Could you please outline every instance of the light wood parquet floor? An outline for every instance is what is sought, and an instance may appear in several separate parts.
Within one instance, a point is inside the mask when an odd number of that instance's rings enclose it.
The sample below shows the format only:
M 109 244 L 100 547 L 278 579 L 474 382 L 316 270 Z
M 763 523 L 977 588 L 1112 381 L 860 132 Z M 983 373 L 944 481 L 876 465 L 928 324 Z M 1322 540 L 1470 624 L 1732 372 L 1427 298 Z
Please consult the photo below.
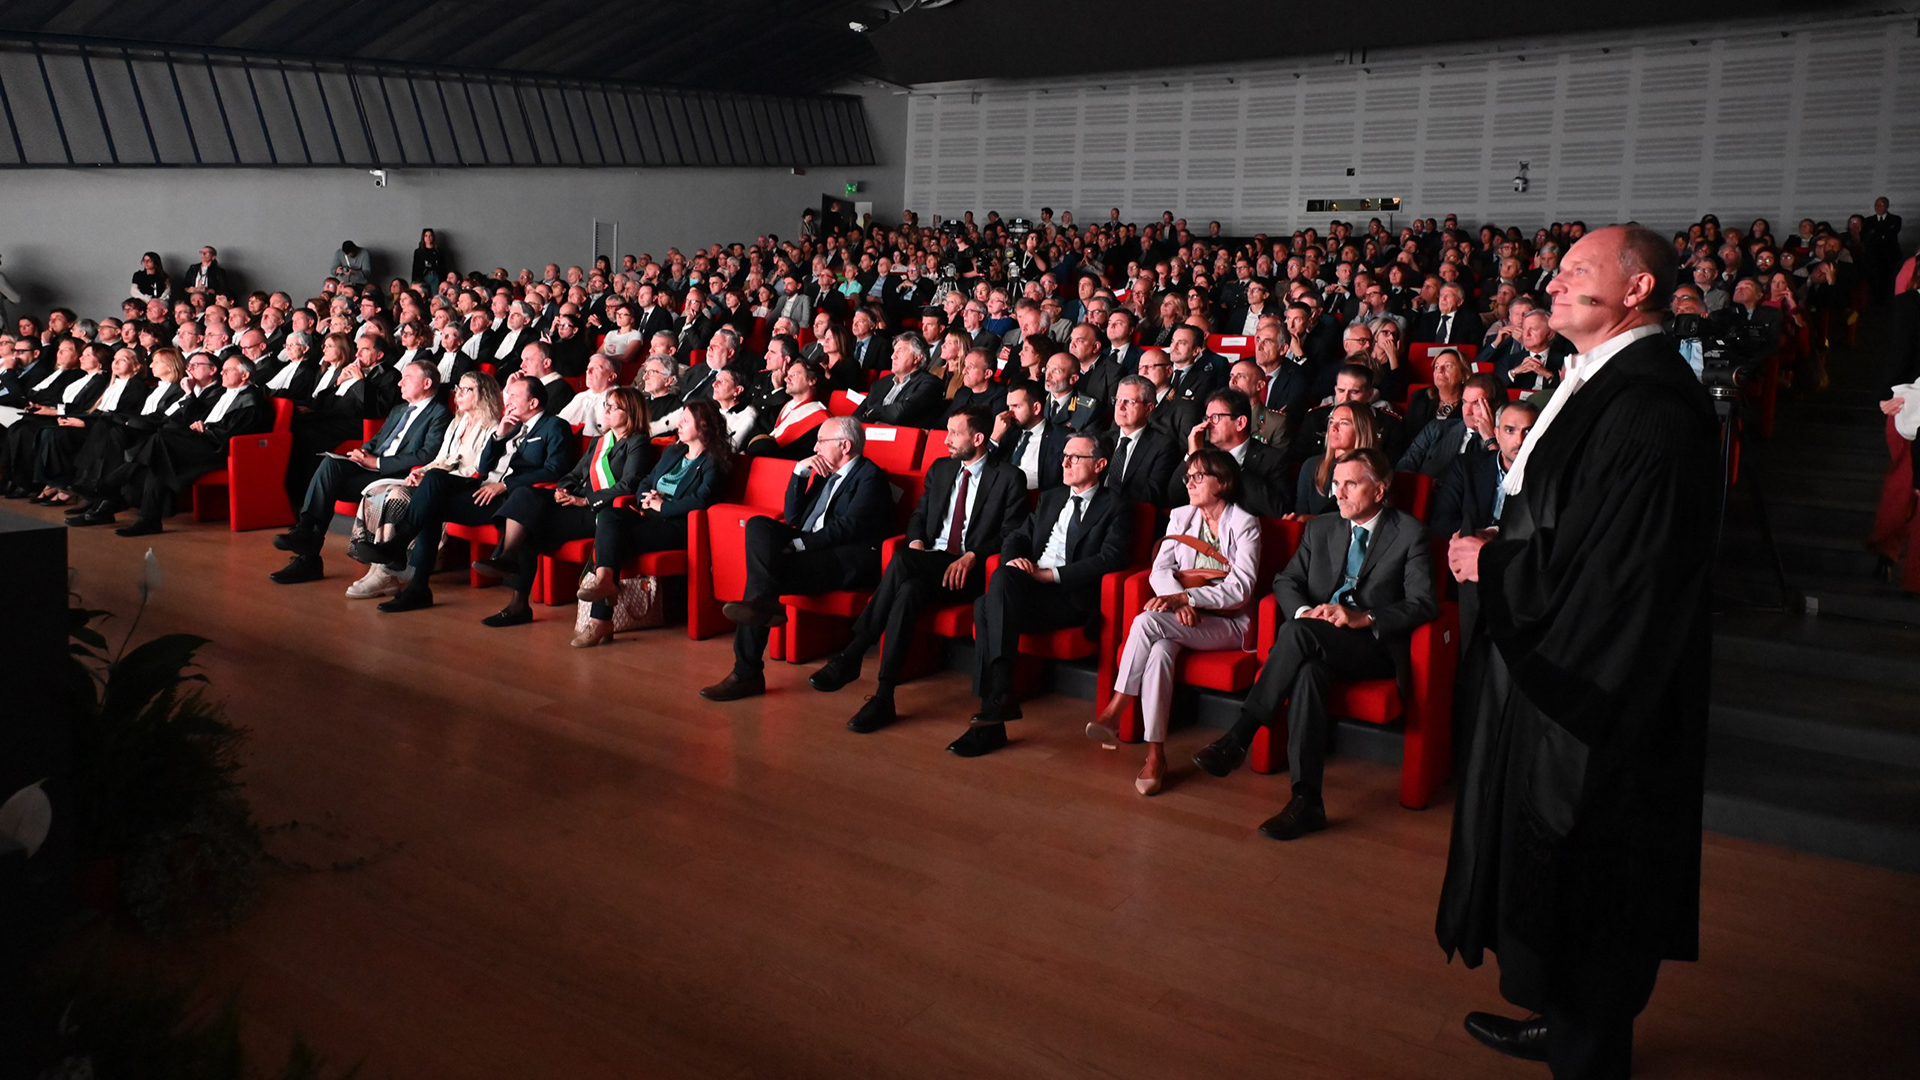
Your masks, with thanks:
M 252 732 L 245 779 L 261 820 L 302 824 L 271 841 L 279 855 L 321 864 L 379 854 L 365 869 L 272 877 L 262 909 L 232 932 L 163 947 L 126 947 L 212 989 L 239 986 L 250 1045 L 273 1059 L 297 1031 L 335 1063 L 364 1061 L 363 1076 L 407 1078 L 652 1077 L 1545 1077 L 1544 1067 L 1493 1056 L 1460 1029 L 1465 1011 L 1502 1008 L 1493 970 L 1447 965 L 1431 934 L 1452 804 L 1412 813 L 1396 806 L 1394 768 L 1335 758 L 1327 775 L 1332 830 L 1283 846 L 1254 831 L 1285 799 L 1284 777 L 1198 775 L 1185 759 L 1211 732 L 1175 727 L 1169 790 L 1149 800 L 1132 791 L 1140 750 L 1104 751 L 1081 734 L 1091 704 L 1058 696 L 1029 702 L 1010 749 L 970 762 L 941 752 L 972 710 L 965 675 L 949 671 L 901 689 L 902 723 L 866 738 L 843 729 L 869 681 L 828 697 L 804 685 L 809 668 L 771 664 L 767 697 L 715 706 L 694 693 L 729 667 L 729 639 L 689 642 L 680 626 L 628 635 L 600 650 L 569 649 L 571 609 L 540 609 L 536 625 L 495 631 L 478 625 L 504 598 L 442 577 L 435 610 L 388 617 L 341 594 L 353 569 L 333 539 L 324 583 L 279 588 L 265 579 L 284 559 L 262 534 L 177 522 L 150 541 L 76 529 L 70 555 L 83 602 L 131 616 L 143 550 L 155 549 L 165 577 L 140 630 L 202 633 L 211 689 Z M 1920 879 L 1713 835 L 1706 837 L 1701 963 L 1668 966 L 1637 1032 L 1639 1077 L 1910 1077 L 1919 1059 Z

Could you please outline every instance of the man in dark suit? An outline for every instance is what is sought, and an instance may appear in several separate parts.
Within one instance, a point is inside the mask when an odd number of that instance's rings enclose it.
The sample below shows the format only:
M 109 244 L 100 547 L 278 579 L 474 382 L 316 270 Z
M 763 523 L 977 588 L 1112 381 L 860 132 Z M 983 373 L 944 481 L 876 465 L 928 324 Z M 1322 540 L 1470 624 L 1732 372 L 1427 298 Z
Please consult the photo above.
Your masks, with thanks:
M 1105 485 L 1132 502 L 1147 502 L 1163 507 L 1178 505 L 1172 498 L 1174 473 L 1185 461 L 1181 445 L 1150 425 L 1155 408 L 1152 383 L 1138 374 L 1122 378 L 1115 394 L 1114 417 L 1115 421 L 1114 448 L 1105 476 Z
M 853 625 L 849 643 L 809 679 L 815 689 L 831 693 L 859 677 L 863 655 L 878 640 L 882 648 L 875 692 L 848 722 L 849 729 L 862 734 L 877 731 L 895 719 L 894 694 L 902 666 L 916 633 L 917 616 L 929 604 L 974 600 L 984 588 L 986 558 L 999 551 L 1007 532 L 1019 523 L 1025 511 L 1025 483 L 1011 467 L 991 462 L 988 452 L 991 418 L 976 408 L 947 418 L 946 455 L 928 471 L 925 492 L 905 527 L 906 546 L 896 551 L 871 599 Z
M 1263 835 L 1289 841 L 1327 826 L 1321 790 L 1329 721 L 1325 698 L 1332 678 L 1404 678 L 1411 667 L 1407 643 L 1414 629 L 1438 613 L 1428 542 L 1419 520 L 1384 503 L 1392 481 L 1391 463 L 1375 448 L 1347 451 L 1335 464 L 1334 483 L 1340 514 L 1320 514 L 1309 521 L 1292 560 L 1273 582 L 1282 622 L 1273 648 L 1230 731 L 1194 755 L 1195 765 L 1214 776 L 1226 776 L 1242 762 L 1260 727 L 1270 724 L 1286 702 L 1292 797 L 1281 812 L 1261 825 Z
M 1466 670 L 1474 673 L 1471 748 L 1460 790 L 1436 930 L 1441 947 L 1478 967 L 1488 949 L 1498 953 L 1501 995 L 1537 1016 L 1517 1020 L 1478 1012 L 1466 1018 L 1470 1035 L 1504 1054 L 1548 1062 L 1557 1077 L 1626 1077 L 1631 1065 L 1633 1021 L 1651 996 L 1661 961 L 1697 959 L 1702 817 L 1711 664 L 1710 573 L 1720 469 L 1716 423 L 1710 399 L 1661 325 L 1678 275 L 1673 246 L 1656 232 L 1628 225 L 1597 230 L 1576 241 L 1551 285 L 1554 328 L 1572 341 L 1580 357 L 1508 472 L 1498 535 L 1454 538 L 1447 556 L 1456 581 L 1478 583 L 1481 626 Z
M 680 389 L 682 401 L 712 399 L 712 379 L 720 371 L 733 367 L 739 352 L 740 336 L 732 327 L 722 326 L 714 331 L 707 343 L 702 363 L 686 369 Z
M 1217 325 L 1219 333 L 1234 335 L 1251 335 L 1257 331 L 1260 318 L 1269 314 L 1276 315 L 1280 314 L 1278 306 L 1268 301 L 1267 285 L 1257 279 L 1250 279 L 1245 282 L 1245 304 L 1228 309 L 1225 317 Z
M 733 670 L 719 682 L 700 690 L 701 696 L 713 701 L 730 701 L 765 693 L 764 656 L 770 629 L 787 621 L 779 595 L 872 587 L 880 578 L 879 546 L 891 530 L 895 496 L 884 472 L 864 455 L 864 432 L 859 420 L 835 416 L 820 425 L 815 454 L 797 466 L 787 489 L 783 519 L 759 516 L 747 521 L 744 552 L 746 581 L 742 600 L 724 604 L 723 613 L 735 623 Z
M 217 263 L 217 251 L 211 244 L 200 248 L 200 261 L 184 274 L 183 289 L 196 289 L 205 291 L 212 297 L 235 297 L 229 273 Z
M 1379 402 L 1371 369 L 1361 364 L 1348 364 L 1340 367 L 1336 376 L 1332 402 L 1309 413 L 1289 449 L 1290 458 L 1297 462 L 1314 458 L 1324 451 L 1328 421 L 1333 408 L 1343 404 L 1355 404 L 1367 406 L 1375 428 L 1375 444 L 1394 461 L 1405 449 L 1407 442 L 1405 426 L 1397 412 Z
M 1042 368 L 1046 397 L 1044 408 L 1047 423 L 1073 432 L 1104 430 L 1108 409 L 1089 395 L 1076 392 L 1075 383 L 1078 367 L 1073 356 L 1061 349 L 1048 356 Z
M 139 507 L 138 520 L 115 531 L 122 536 L 141 536 L 162 532 L 161 520 L 170 514 L 179 494 L 188 490 L 197 477 L 225 466 L 231 437 L 269 431 L 274 423 L 274 408 L 260 389 L 249 384 L 253 366 L 244 357 L 231 357 L 222 365 L 221 388 L 202 418 L 183 425 L 167 424 L 128 452 L 125 466 L 111 475 L 122 492 L 118 501 L 102 503 L 79 522 L 83 524 L 103 524 L 111 521 L 118 509 L 130 504 Z
M 941 425 L 946 408 L 943 382 L 927 370 L 928 346 L 916 333 L 906 332 L 893 339 L 892 346 L 891 371 L 875 383 L 852 416 L 863 422 L 930 429 Z
M 429 579 L 437 560 L 445 524 L 485 525 L 499 514 L 510 491 L 535 484 L 556 482 L 572 466 L 575 438 L 568 424 L 546 408 L 545 386 L 522 372 L 511 377 L 503 391 L 503 416 L 482 457 L 478 477 L 462 477 L 443 469 L 425 470 L 398 524 L 396 541 L 376 546 L 373 551 L 392 569 L 411 537 L 412 549 L 404 556 L 413 569 L 411 580 L 396 596 L 378 605 L 381 611 L 391 613 L 415 610 L 433 605 Z
M 1458 284 L 1450 282 L 1439 286 L 1437 307 L 1415 319 L 1410 329 L 1410 341 L 1417 343 L 1479 346 L 1484 328 L 1481 319 L 1466 303 L 1465 291 Z
M 1007 389 L 991 380 L 995 369 L 993 357 L 986 349 L 968 348 L 959 366 L 959 385 L 946 407 L 946 415 L 950 417 L 969 408 L 982 408 L 991 421 L 1005 411 Z
M 1103 357 L 1117 365 L 1123 375 L 1133 374 L 1137 372 L 1140 359 L 1145 350 L 1133 340 L 1136 321 L 1134 314 L 1130 309 L 1118 308 L 1108 313 L 1105 319 Z
M 1227 375 L 1224 359 L 1206 351 L 1205 336 L 1199 328 L 1187 323 L 1175 328 L 1166 353 L 1173 365 L 1168 378 L 1176 396 L 1189 401 L 1203 401 L 1210 394 L 1226 385 Z
M 1252 439 L 1252 404 L 1243 392 L 1224 388 L 1213 393 L 1204 401 L 1202 419 L 1187 434 L 1185 449 L 1187 456 L 1209 446 L 1230 453 L 1239 467 L 1239 505 L 1256 516 L 1279 517 L 1291 511 L 1293 501 L 1289 467 L 1284 450 Z M 1166 505 L 1184 505 L 1186 498 L 1184 471 L 1176 468 L 1169 478 Z
M 1483 359 L 1492 364 L 1504 387 L 1532 391 L 1549 389 L 1558 383 L 1567 357 L 1573 353 L 1572 345 L 1552 331 L 1549 312 L 1543 308 L 1534 308 L 1521 317 L 1517 335 L 1507 337 Z
M 1012 670 L 1019 634 L 1090 625 L 1099 615 L 1099 583 L 1105 574 L 1125 568 L 1132 545 L 1133 505 L 1099 482 L 1108 463 L 1110 443 L 1104 437 L 1083 433 L 1070 436 L 1065 447 L 1062 485 L 1043 492 L 1036 509 L 1005 541 L 1001 549 L 1002 562 L 973 606 L 981 709 L 971 718 L 969 730 L 947 747 L 961 757 L 977 757 L 1007 745 L 1005 723 L 1023 715 L 1012 699 Z
M 1100 336 L 1092 325 L 1080 322 L 1070 332 L 1066 351 L 1075 363 L 1073 392 L 1089 399 L 1097 406 L 1104 428 L 1114 400 L 1114 391 L 1125 372 L 1117 361 L 1104 356 Z
M 1427 528 L 1430 537 L 1446 539 L 1458 534 L 1473 535 L 1496 525 L 1506 497 L 1501 487 L 1540 411 L 1526 400 L 1503 401 L 1496 410 L 1492 445 L 1472 446 L 1458 454 L 1437 480 Z M 1463 628 L 1471 625 L 1463 614 Z
M 294 584 L 322 579 L 324 572 L 320 554 L 336 501 L 354 499 L 376 479 L 406 477 L 413 469 L 435 459 L 444 440 L 452 415 L 439 400 L 439 368 L 427 360 L 416 360 L 406 366 L 399 383 L 402 401 L 390 414 L 376 435 L 344 457 L 326 457 L 312 476 L 291 530 L 274 538 L 274 546 L 293 555 L 287 565 L 269 576 L 277 584 Z
M 1006 393 L 1006 409 L 995 418 L 991 453 L 996 461 L 1013 467 L 1021 474 L 1028 490 L 1040 491 L 1061 483 L 1061 458 L 1069 432 L 1066 427 L 1045 423 L 1045 395 L 1038 385 L 1028 380 L 1012 383 Z
M 532 325 L 535 315 L 532 306 L 523 301 L 509 303 L 498 328 L 491 328 L 483 334 L 477 350 L 479 362 L 495 364 L 496 371 L 505 374 L 514 370 L 523 347 L 538 339 Z
M 1137 365 L 1137 373 L 1153 387 L 1153 407 L 1149 419 L 1150 426 L 1164 434 L 1178 446 L 1185 446 L 1192 427 L 1199 422 L 1201 411 L 1200 403 L 1184 399 L 1176 394 L 1170 380 L 1172 363 L 1165 350 L 1149 349 L 1144 351 Z
M 1903 218 L 1889 212 L 1890 202 L 1885 196 L 1875 199 L 1872 215 L 1865 218 L 1862 237 L 1870 287 L 1876 301 L 1892 297 L 1901 254 L 1900 235 Z
M 1494 438 L 1494 414 L 1497 406 L 1508 399 L 1496 376 L 1483 373 L 1472 376 L 1462 388 L 1460 404 L 1454 415 L 1444 420 L 1433 419 L 1418 433 L 1397 462 L 1396 469 L 1403 472 L 1417 472 L 1437 479 L 1446 473 L 1456 460 L 1472 452 L 1483 451 Z
M 691 353 L 704 347 L 710 341 L 716 324 L 705 314 L 708 297 L 705 288 L 694 286 L 688 289 L 684 302 L 680 321 L 677 326 L 677 335 L 675 352 L 683 366 L 692 364 Z
M 549 345 L 541 342 L 531 342 L 522 348 L 518 374 L 522 374 L 540 383 L 543 388 L 543 410 L 551 415 L 558 416 L 573 399 L 575 392 L 556 369 Z
M 641 334 L 641 340 L 650 342 L 654 334 L 663 332 L 672 333 L 676 327 L 673 312 L 659 303 L 655 287 L 652 283 L 642 283 L 635 289 L 635 330 Z M 804 325 L 803 321 L 795 325 Z

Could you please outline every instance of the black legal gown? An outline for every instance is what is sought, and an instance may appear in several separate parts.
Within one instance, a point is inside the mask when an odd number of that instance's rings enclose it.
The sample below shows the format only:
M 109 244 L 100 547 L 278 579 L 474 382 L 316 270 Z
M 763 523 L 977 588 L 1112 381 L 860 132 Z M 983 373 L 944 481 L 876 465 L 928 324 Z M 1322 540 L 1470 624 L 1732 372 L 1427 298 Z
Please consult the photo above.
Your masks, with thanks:
M 1708 593 L 1719 471 L 1718 428 L 1711 402 L 1669 338 L 1656 334 L 1627 345 L 1581 388 L 1530 453 L 1523 492 L 1505 502 L 1499 538 L 1482 547 L 1479 564 L 1482 629 L 1467 668 L 1479 674 L 1471 702 L 1472 740 L 1460 785 L 1436 932 L 1443 949 L 1477 968 L 1487 950 L 1502 957 L 1502 994 L 1519 1005 L 1540 1009 L 1546 964 L 1625 951 L 1651 959 L 1697 959 L 1702 806 L 1711 654 Z

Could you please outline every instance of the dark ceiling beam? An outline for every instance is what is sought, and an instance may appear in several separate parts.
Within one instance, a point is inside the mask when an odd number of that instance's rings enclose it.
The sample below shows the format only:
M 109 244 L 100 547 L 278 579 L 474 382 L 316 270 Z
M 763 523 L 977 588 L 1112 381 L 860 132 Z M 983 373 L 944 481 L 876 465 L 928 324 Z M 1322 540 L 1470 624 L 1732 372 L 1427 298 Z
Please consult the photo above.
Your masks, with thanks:
M 245 48 L 256 43 L 272 29 L 279 26 L 283 21 L 304 9 L 322 6 L 310 4 L 307 0 L 271 0 L 255 12 L 230 26 L 226 30 L 212 38 L 212 43 L 225 48 Z
M 404 17 L 386 21 L 376 35 L 361 44 L 358 51 L 365 57 L 390 57 L 401 60 L 419 59 L 420 42 L 431 32 L 437 29 L 448 35 L 464 33 L 467 29 L 465 21 L 470 15 L 471 6 L 455 0 L 431 0 Z
M 536 34 L 542 39 L 555 32 L 555 20 L 549 11 L 538 5 L 530 5 L 518 14 L 502 21 L 486 32 L 471 37 L 466 44 L 449 52 L 443 62 L 453 66 L 503 67 L 500 60 L 529 34 Z
M 44 21 L 43 29 L 49 33 L 84 35 L 94 22 L 109 14 L 111 9 L 116 5 L 116 0 L 72 0 Z

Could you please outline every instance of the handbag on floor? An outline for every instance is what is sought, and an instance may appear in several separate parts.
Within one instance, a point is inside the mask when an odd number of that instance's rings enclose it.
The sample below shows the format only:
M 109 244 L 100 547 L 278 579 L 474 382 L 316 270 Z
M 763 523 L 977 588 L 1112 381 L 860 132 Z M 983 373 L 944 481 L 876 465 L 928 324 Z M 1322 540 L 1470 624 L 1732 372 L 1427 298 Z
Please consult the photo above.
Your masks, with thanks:
M 633 576 L 618 581 L 616 594 L 610 598 L 612 629 L 617 632 L 664 626 L 664 612 L 661 604 L 659 580 L 652 576 Z M 592 602 L 579 601 L 575 629 L 576 634 L 585 632 L 590 623 Z M 591 579 L 592 569 L 583 574 L 583 583 Z

